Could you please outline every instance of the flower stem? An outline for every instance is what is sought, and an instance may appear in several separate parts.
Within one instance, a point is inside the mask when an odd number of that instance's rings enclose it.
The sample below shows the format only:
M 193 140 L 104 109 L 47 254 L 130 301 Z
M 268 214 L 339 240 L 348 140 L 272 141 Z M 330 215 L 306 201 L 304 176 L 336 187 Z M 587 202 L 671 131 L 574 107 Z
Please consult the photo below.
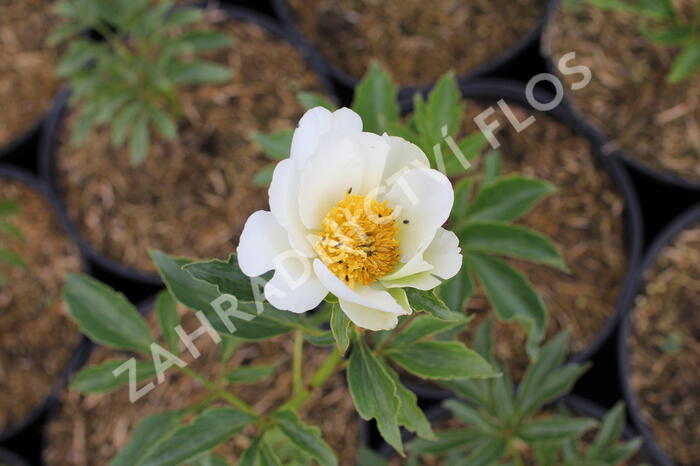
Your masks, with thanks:
M 322 386 L 330 376 L 332 376 L 342 361 L 342 357 L 335 346 L 332 351 L 319 368 L 313 375 L 310 381 L 308 389 L 301 388 L 303 389 L 279 409 L 286 408 L 297 409 L 305 403 L 313 392 L 316 389 Z
M 302 368 L 301 368 L 303 353 L 303 335 L 301 331 L 297 330 L 294 333 L 293 369 L 293 394 L 295 396 L 304 391 L 302 376 Z
M 238 408 L 258 418 L 258 414 L 250 405 L 233 394 L 223 389 L 208 379 L 187 366 L 181 367 L 178 366 L 181 371 L 187 375 L 201 382 L 206 387 L 218 396 L 233 406 Z

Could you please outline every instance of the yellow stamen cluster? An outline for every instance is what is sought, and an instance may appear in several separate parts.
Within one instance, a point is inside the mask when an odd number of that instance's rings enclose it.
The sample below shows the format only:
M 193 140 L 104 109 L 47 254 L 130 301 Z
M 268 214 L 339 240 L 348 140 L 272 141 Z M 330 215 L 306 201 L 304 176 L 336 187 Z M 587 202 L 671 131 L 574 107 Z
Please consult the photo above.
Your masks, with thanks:
M 358 283 L 368 285 L 392 271 L 399 259 L 399 242 L 397 238 L 398 228 L 391 208 L 387 207 L 386 201 L 380 203 L 373 199 L 351 193 L 351 188 L 342 199 L 328 213 L 322 223 L 323 229 L 314 248 L 320 259 L 335 275 L 352 288 Z

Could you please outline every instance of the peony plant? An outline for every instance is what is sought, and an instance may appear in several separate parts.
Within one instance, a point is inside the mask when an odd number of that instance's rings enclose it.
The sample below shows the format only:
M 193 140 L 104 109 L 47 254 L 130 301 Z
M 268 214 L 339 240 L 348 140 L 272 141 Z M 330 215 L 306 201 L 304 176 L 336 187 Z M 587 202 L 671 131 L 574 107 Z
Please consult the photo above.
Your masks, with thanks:
M 64 291 L 70 314 L 90 339 L 112 348 L 133 352 L 136 356 L 82 369 L 70 386 L 85 393 L 110 391 L 128 385 L 131 400 L 136 403 L 164 381 L 166 371 L 179 371 L 203 384 L 212 393 L 208 403 L 148 416 L 135 428 L 129 443 L 111 464 L 181 464 L 197 459 L 226 464 L 211 451 L 237 434 L 249 437 L 248 448 L 239 459 L 238 465 L 287 464 L 302 456 L 307 463 L 337 464 L 337 459 L 316 428 L 305 423 L 297 413 L 336 372 L 344 370 L 350 395 L 361 418 L 375 421 L 381 436 L 403 456 L 402 427 L 427 440 L 435 437 L 429 422 L 402 378 L 406 375 L 437 381 L 491 380 L 501 377 L 500 368 L 456 338 L 471 320 L 462 306 L 475 287 L 474 275 L 485 290 L 499 318 L 519 320 L 530 334 L 529 353 L 536 358 L 546 323 L 546 310 L 528 280 L 498 256 L 517 257 L 563 268 L 561 256 L 546 238 L 512 223 L 553 188 L 535 179 L 500 176 L 498 154 L 480 155 L 487 139 L 480 133 L 455 141 L 462 119 L 461 100 L 453 74 L 441 79 L 426 99 L 416 97 L 414 114 L 402 122 L 391 77 L 375 65 L 357 89 L 353 110 L 311 107 L 288 138 L 258 135 L 259 141 L 281 159 L 274 168 L 269 189 L 270 211 L 253 212 L 245 225 L 237 251 L 226 260 L 192 260 L 152 250 L 151 255 L 166 286 L 156 305 L 161 332 L 158 341 L 136 308 L 120 294 L 88 276 L 71 275 Z M 284 334 L 293 334 L 292 385 L 287 402 L 259 412 L 230 391 L 238 376 L 211 380 L 193 371 L 182 358 L 185 353 L 198 357 L 193 335 L 225 346 L 232 339 L 261 342 Z M 175 302 L 194 312 L 202 327 L 189 335 L 183 332 Z M 306 351 L 323 351 L 326 359 L 309 378 L 302 377 Z M 282 438 L 291 449 L 272 449 Z M 280 156 L 287 140 L 289 157 Z M 454 190 L 451 178 L 462 177 Z
M 580 6 L 582 1 L 588 2 L 602 10 L 633 14 L 637 17 L 640 34 L 650 42 L 664 46 L 678 48 L 679 52 L 673 62 L 667 78 L 670 83 L 677 83 L 687 79 L 700 69 L 700 8 L 695 7 L 694 16 L 684 17 L 671 0 L 650 0 L 638 2 L 633 2 L 624 0 L 568 0 L 569 4 L 575 8 Z
M 112 142 L 116 147 L 128 143 L 132 163 L 136 165 L 142 162 L 148 153 L 152 133 L 155 129 L 165 139 L 171 140 L 177 137 L 178 127 L 177 120 L 183 116 L 178 90 L 187 85 L 226 83 L 231 77 L 227 67 L 195 57 L 201 53 L 230 46 L 232 39 L 225 33 L 195 28 L 195 24 L 203 18 L 202 8 L 180 7 L 174 10 L 172 0 L 59 0 L 55 6 L 55 12 L 65 21 L 51 33 L 49 41 L 52 45 L 69 44 L 57 67 L 57 74 L 68 81 L 72 90 L 70 105 L 80 107 L 77 119 L 73 126 L 72 143 L 81 144 L 93 126 L 104 125 L 111 128 Z M 85 31 L 93 31 L 100 36 L 100 40 L 92 40 L 85 35 Z
M 16 240 L 22 241 L 24 237 L 20 230 L 10 221 L 11 216 L 19 214 L 20 208 L 17 202 L 11 199 L 0 200 L 0 239 L 3 235 L 8 238 L 12 238 Z M 25 267 L 25 262 L 18 254 L 6 247 L 0 247 L 0 263 L 15 267 Z M 0 286 L 4 285 L 6 281 L 6 276 L 0 269 Z
M 506 366 L 495 360 L 492 344 L 492 322 L 488 319 L 476 328 L 475 349 L 502 373 L 502 377 L 485 380 L 457 380 L 444 383 L 460 398 L 446 400 L 443 405 L 462 426 L 435 431 L 435 440 L 417 439 L 408 444 L 409 457 L 408 464 L 420 464 L 419 459 L 425 457 L 442 458 L 441 464 L 461 464 L 473 466 L 497 464 L 511 464 L 517 466 L 533 463 L 542 466 L 562 465 L 566 466 L 585 465 L 615 466 L 624 463 L 637 451 L 641 443 L 640 438 L 619 442 L 625 423 L 624 405 L 620 402 L 604 416 L 600 423 L 595 419 L 574 416 L 563 406 L 558 408 L 550 404 L 569 392 L 578 378 L 587 370 L 588 364 L 564 364 L 568 337 L 567 332 L 562 332 L 542 347 L 540 357 L 529 366 L 521 383 L 516 387 L 511 380 Z M 597 426 L 597 432 L 591 441 L 584 442 L 583 437 L 590 434 Z

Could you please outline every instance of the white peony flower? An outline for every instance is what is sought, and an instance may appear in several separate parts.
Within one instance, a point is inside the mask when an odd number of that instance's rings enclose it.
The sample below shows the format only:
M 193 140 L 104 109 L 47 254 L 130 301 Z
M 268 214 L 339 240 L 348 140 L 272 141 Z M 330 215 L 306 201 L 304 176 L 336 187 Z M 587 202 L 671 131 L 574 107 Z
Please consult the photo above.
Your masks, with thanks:
M 293 137 L 290 158 L 280 162 L 275 169 L 269 192 L 270 211 L 256 211 L 246 222 L 237 251 L 240 268 L 246 275 L 254 277 L 274 269 L 275 273 L 264 289 L 265 298 L 276 308 L 299 313 L 314 309 L 330 293 L 336 296 L 343 311 L 357 326 L 372 330 L 385 330 L 395 328 L 399 316 L 412 313 L 403 287 L 428 290 L 456 274 L 461 266 L 462 260 L 457 235 L 442 228 L 452 208 L 454 195 L 450 182 L 442 173 L 429 168 L 428 159 L 418 147 L 401 138 L 363 132 L 361 118 L 350 109 L 342 108 L 334 112 L 318 107 L 308 111 L 301 119 Z

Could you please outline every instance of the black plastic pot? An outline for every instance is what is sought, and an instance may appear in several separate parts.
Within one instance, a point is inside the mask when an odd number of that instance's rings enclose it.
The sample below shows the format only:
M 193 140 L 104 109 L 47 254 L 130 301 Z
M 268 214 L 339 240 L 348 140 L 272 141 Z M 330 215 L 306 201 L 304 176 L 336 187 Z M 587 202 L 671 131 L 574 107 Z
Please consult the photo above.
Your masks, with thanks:
M 631 418 L 635 426 L 643 435 L 652 458 L 660 465 L 667 466 L 675 464 L 655 440 L 651 431 L 642 418 L 639 402 L 630 382 L 630 351 L 628 343 L 632 330 L 632 322 L 636 297 L 643 289 L 645 283 L 644 274 L 655 263 L 658 256 L 665 246 L 672 242 L 681 232 L 700 220 L 700 205 L 688 210 L 671 223 L 654 241 L 636 272 L 634 278 L 628 285 L 624 301 L 624 316 L 621 326 L 618 339 L 618 355 L 622 388 L 630 413 Z
M 0 448 L 0 465 L 5 466 L 28 466 L 28 463 L 18 456 L 12 452 L 6 449 Z
M 594 137 L 571 112 L 570 108 L 562 103 L 545 114 L 572 129 L 581 136 L 587 139 L 600 168 L 608 173 L 625 203 L 625 230 L 628 262 L 626 275 L 614 312 L 590 344 L 582 351 L 570 356 L 569 361 L 579 363 L 589 360 L 611 336 L 624 312 L 627 284 L 636 279 L 636 273 L 642 250 L 644 234 L 642 215 L 636 190 L 619 158 L 604 153 L 599 140 Z M 543 113 L 535 110 L 528 103 L 523 84 L 507 80 L 481 80 L 462 86 L 463 99 L 496 102 L 500 99 L 517 106 L 530 110 L 535 117 Z M 434 401 L 443 399 L 450 396 L 449 392 L 427 382 L 409 379 L 407 383 L 421 398 Z M 552 101 L 552 96 L 549 92 L 536 88 L 532 91 L 537 102 L 546 103 Z M 412 108 L 410 98 L 403 101 L 402 107 L 407 113 Z
M 32 126 L 21 134 L 17 136 L 2 147 L 0 147 L 0 163 L 11 164 L 27 170 L 35 170 L 37 161 L 35 154 L 28 154 L 25 149 L 31 146 L 38 138 L 43 121 L 46 117 L 44 114 L 40 119 L 35 122 Z
M 526 49 L 534 44 L 539 40 L 544 26 L 548 20 L 548 9 L 544 8 L 542 13 L 536 25 L 506 51 L 499 55 L 458 77 L 460 84 L 465 84 L 473 80 L 493 74 L 523 53 Z M 275 11 L 286 29 L 313 52 L 317 60 L 323 63 L 334 79 L 347 89 L 354 89 L 362 77 L 354 76 L 332 63 L 324 57 L 322 53 L 315 48 L 310 40 L 299 29 L 287 4 L 286 0 L 271 0 Z M 417 92 L 424 92 L 432 88 L 434 82 L 413 86 L 399 86 L 399 97 L 404 97 L 412 95 Z
M 700 181 L 685 179 L 673 173 L 653 168 L 623 150 L 613 146 L 600 128 L 588 120 L 584 114 L 576 108 L 567 89 L 564 104 L 570 109 L 572 116 L 578 121 L 578 125 L 583 128 L 594 138 L 599 142 L 602 155 L 612 155 L 624 161 L 627 166 L 648 177 L 672 188 L 700 191 Z M 550 53 L 550 48 L 546 34 L 543 33 L 540 51 L 546 63 L 549 73 L 558 76 L 560 75 Z M 561 0 L 549 0 L 546 17 L 547 20 L 543 26 L 544 31 L 546 24 L 549 20 L 561 6 Z
M 0 443 L 7 442 L 33 424 L 44 413 L 50 404 L 53 393 L 65 384 L 68 376 L 84 363 L 85 359 L 86 343 L 85 339 L 81 337 L 72 353 L 70 358 L 51 393 L 25 416 L 25 418 L 14 424 L 8 426 L 0 432 Z M 18 168 L 0 165 L 0 180 L 16 180 L 28 186 L 41 195 L 50 206 L 60 226 L 64 228 L 71 240 L 75 242 L 75 238 L 68 229 L 63 212 L 58 206 L 55 198 L 44 182 Z M 87 262 L 81 256 L 81 267 L 84 273 L 90 273 L 90 268 Z
M 62 212 L 68 223 L 68 228 L 75 238 L 83 254 L 99 269 L 107 273 L 111 280 L 121 281 L 125 280 L 151 286 L 161 286 L 162 282 L 158 274 L 141 270 L 111 258 L 97 249 L 82 235 L 73 221 L 69 219 L 65 204 L 60 194 L 60 187 L 57 181 L 56 167 L 57 148 L 59 144 L 59 136 L 64 115 L 68 107 L 69 89 L 64 89 L 57 97 L 42 127 L 39 151 L 39 170 L 41 175 L 48 183 L 51 190 L 55 193 Z M 325 68 L 316 60 L 310 50 L 276 24 L 273 20 L 249 10 L 222 4 L 220 8 L 225 11 L 230 19 L 240 21 L 253 23 L 262 27 L 281 40 L 289 43 L 298 50 L 307 62 L 311 70 L 315 72 L 328 96 L 335 96 L 333 88 L 325 72 Z M 147 294 L 153 291 L 149 289 Z

